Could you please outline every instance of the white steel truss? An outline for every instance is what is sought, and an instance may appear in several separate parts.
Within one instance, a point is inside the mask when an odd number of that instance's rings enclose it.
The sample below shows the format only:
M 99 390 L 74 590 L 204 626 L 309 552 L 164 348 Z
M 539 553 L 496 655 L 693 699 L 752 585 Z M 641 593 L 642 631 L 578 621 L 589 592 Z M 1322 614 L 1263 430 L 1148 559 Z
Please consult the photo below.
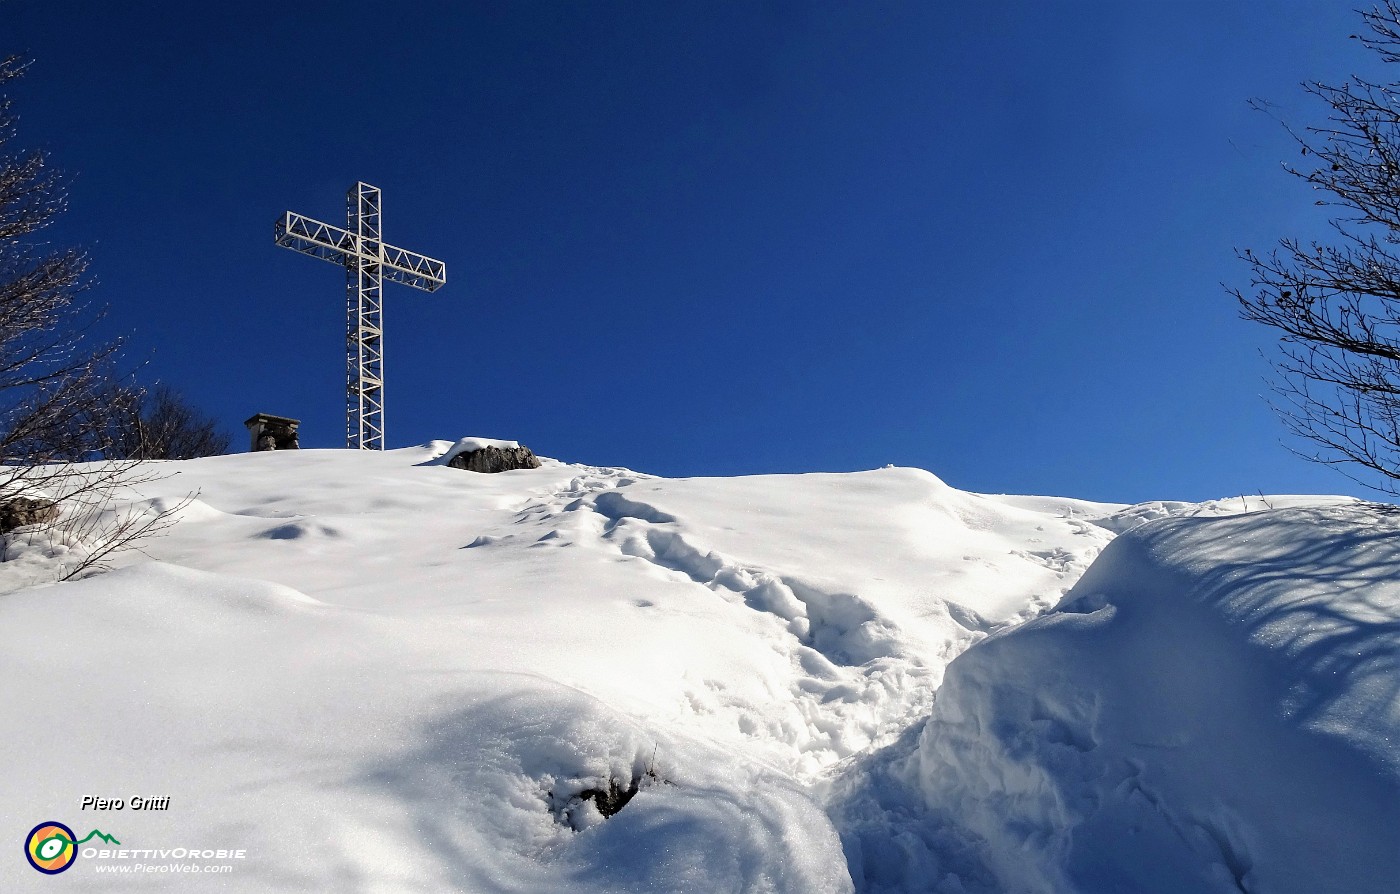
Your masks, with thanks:
M 432 292 L 446 284 L 445 263 L 381 242 L 381 190 L 360 181 L 347 193 L 347 229 L 340 228 L 288 211 L 275 222 L 275 244 L 346 267 L 347 282 L 347 446 L 352 449 L 384 450 L 384 438 L 382 285 L 385 280 Z

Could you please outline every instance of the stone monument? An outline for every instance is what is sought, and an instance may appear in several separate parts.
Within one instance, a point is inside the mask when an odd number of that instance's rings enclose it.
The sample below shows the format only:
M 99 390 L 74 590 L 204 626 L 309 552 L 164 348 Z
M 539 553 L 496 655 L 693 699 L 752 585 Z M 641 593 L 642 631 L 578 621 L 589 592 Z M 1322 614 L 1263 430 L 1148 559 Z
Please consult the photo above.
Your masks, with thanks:
M 244 424 L 248 428 L 251 438 L 250 450 L 254 452 L 280 450 L 299 449 L 297 430 L 299 425 L 299 420 L 262 413 L 258 413 L 246 420 Z

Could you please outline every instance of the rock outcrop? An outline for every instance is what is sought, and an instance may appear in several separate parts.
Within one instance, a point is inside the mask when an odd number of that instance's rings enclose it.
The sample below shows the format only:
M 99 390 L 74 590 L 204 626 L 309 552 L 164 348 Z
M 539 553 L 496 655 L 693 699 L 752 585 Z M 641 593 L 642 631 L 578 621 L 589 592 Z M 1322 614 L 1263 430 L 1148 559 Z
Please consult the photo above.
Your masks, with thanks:
M 27 497 L 14 497 L 0 502 L 0 534 L 4 534 L 24 526 L 49 522 L 55 520 L 59 514 L 59 508 L 53 501 Z
M 541 463 L 529 448 L 524 446 L 502 447 L 488 445 L 475 450 L 461 452 L 449 459 L 448 466 L 475 472 L 492 473 L 516 469 L 532 469 L 541 467 Z

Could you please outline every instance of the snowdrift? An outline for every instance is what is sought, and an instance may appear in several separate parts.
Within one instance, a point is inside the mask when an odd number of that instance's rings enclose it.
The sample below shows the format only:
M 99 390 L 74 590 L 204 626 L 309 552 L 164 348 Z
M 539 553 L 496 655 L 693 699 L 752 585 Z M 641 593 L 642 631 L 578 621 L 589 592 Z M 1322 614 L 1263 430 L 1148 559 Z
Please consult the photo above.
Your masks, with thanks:
M 1394 892 L 1400 875 L 1400 508 L 1357 505 L 1261 512 L 1232 518 L 1175 518 L 1135 528 L 1112 543 L 1054 612 L 988 639 L 954 661 L 912 758 L 903 769 L 928 808 L 966 833 L 958 846 L 980 857 L 988 890 L 1015 892 L 1270 892 Z

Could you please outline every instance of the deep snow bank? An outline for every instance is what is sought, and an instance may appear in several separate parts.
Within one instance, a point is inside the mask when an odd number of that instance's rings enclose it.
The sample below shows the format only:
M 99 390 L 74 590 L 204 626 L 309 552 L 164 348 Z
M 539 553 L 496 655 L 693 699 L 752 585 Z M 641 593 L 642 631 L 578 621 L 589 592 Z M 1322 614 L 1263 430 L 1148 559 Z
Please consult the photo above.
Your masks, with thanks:
M 25 587 L 64 558 L 41 531 L 0 570 L 0 708 L 15 734 L 0 738 L 0 795 L 16 845 L 42 820 L 97 827 L 134 850 L 189 845 L 247 850 L 230 875 L 149 874 L 131 890 L 577 892 L 752 892 L 766 894 L 850 894 L 843 844 L 813 783 L 845 759 L 894 740 L 928 713 L 946 662 L 999 625 L 1015 623 L 1057 602 L 1113 535 L 1082 516 L 1117 509 L 1067 503 L 1028 508 L 955 490 L 922 470 L 675 480 L 544 459 L 542 469 L 473 476 L 433 463 L 470 440 L 391 451 L 282 451 L 156 464 L 163 477 L 119 500 L 138 507 L 184 505 L 174 529 L 117 558 L 115 572 L 57 586 Z M 170 796 L 169 810 L 94 813 L 79 806 L 82 797 Z M 59 881 L 67 890 L 111 891 L 103 860 L 82 858 Z M 23 864 L 0 864 L 0 891 L 52 891 L 54 881 Z M 635 796 L 606 819 L 598 805 L 616 789 Z
M 227 876 L 150 870 L 114 883 L 112 867 L 169 866 L 170 859 L 82 860 L 58 881 L 66 890 L 455 891 L 543 894 L 548 892 L 761 891 L 795 894 L 849 894 L 850 885 L 837 836 L 822 812 L 794 781 L 656 720 L 632 718 L 596 698 L 537 674 L 453 668 L 451 650 L 425 640 L 423 628 L 385 613 L 343 610 L 281 585 L 146 562 L 87 580 L 15 593 L 0 599 L 0 705 L 19 731 L 0 746 L 7 768 L 0 776 L 0 802 L 7 805 L 6 835 L 18 843 L 33 824 L 53 817 L 78 829 L 101 828 L 132 850 L 189 847 L 245 850 Z M 168 810 L 79 810 L 79 798 L 89 794 L 112 798 L 169 796 Z M 53 880 L 28 869 L 21 860 L 0 865 L 0 890 L 52 891 Z M 626 808 L 605 822 L 588 794 L 614 786 L 636 789 Z
M 929 877 L 926 884 L 948 890 L 1091 892 L 1391 893 L 1400 880 L 1400 509 L 1362 505 L 1262 512 L 1230 518 L 1175 518 L 1140 526 L 1113 541 L 1053 613 L 987 639 L 952 662 L 917 751 L 907 762 L 882 766 L 889 788 L 899 776 L 921 793 L 928 813 L 957 828 L 925 833 L 976 851 L 990 878 Z M 934 859 L 930 872 L 951 872 Z

